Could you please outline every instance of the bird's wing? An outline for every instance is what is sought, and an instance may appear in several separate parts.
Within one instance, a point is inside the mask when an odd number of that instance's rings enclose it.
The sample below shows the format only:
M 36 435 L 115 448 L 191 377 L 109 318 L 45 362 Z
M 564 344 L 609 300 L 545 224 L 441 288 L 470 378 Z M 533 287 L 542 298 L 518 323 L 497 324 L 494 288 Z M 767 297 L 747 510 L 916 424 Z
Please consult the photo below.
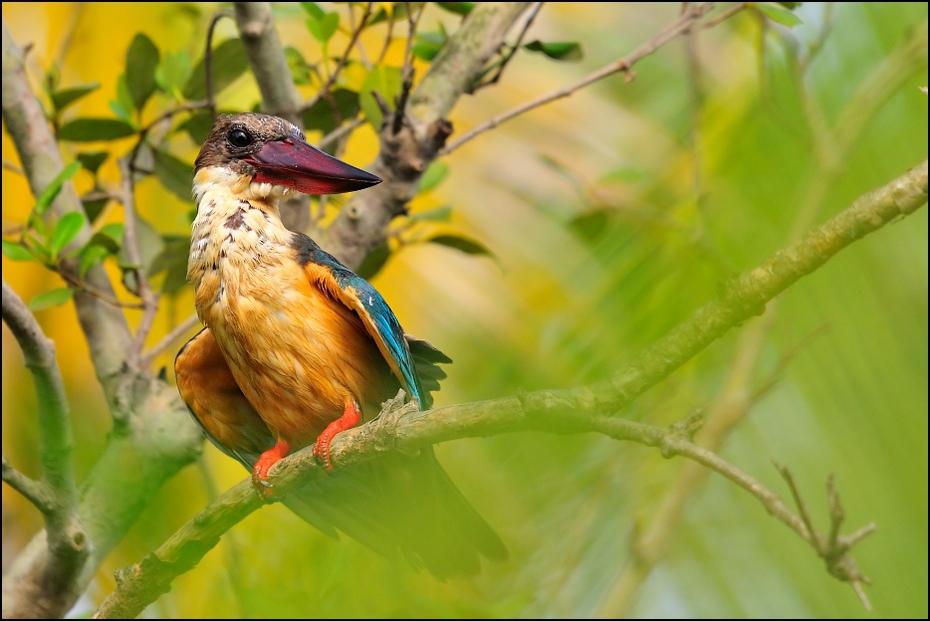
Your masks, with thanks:
M 208 328 L 204 328 L 180 350 L 175 359 L 175 370 L 178 389 L 194 420 L 211 442 L 221 451 L 251 469 L 260 454 L 273 446 L 275 441 L 271 432 L 240 390 L 213 335 Z
M 298 261 L 302 266 L 308 279 L 322 291 L 357 314 L 369 335 L 375 342 L 384 359 L 408 395 L 416 397 L 421 407 L 429 407 L 423 402 L 428 396 L 422 389 L 408 341 L 396 317 L 381 295 L 366 280 L 352 272 L 333 257 L 321 249 L 308 236 L 295 234 L 295 246 Z

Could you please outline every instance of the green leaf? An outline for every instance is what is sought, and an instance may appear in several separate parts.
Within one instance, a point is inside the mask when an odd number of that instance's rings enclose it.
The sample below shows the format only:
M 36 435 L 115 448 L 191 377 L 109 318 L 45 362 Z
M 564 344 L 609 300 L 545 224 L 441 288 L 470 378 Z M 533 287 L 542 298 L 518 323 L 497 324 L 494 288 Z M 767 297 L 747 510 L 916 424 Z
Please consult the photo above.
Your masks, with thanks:
M 471 12 L 475 6 L 475 2 L 436 2 L 435 4 L 439 7 L 447 11 L 458 15 L 465 16 Z
M 629 167 L 621 167 L 607 173 L 600 178 L 599 182 L 615 182 L 628 183 L 640 181 L 646 178 L 646 174 L 642 169 Z
M 100 87 L 98 82 L 53 92 L 51 98 L 55 110 L 59 113 L 77 101 Z
M 451 205 L 443 205 L 443 206 L 429 210 L 409 215 L 409 220 L 416 222 L 419 221 L 447 222 L 451 220 L 452 209 L 453 209 Z
M 154 171 L 158 179 L 165 187 L 184 201 L 190 201 L 192 194 L 193 166 L 166 152 L 157 150 L 153 150 Z
M 65 182 L 73 178 L 81 167 L 80 162 L 72 162 L 63 168 L 61 172 L 55 177 L 43 191 L 37 199 L 36 204 L 34 209 L 37 215 L 42 216 L 57 196 Z
M 541 53 L 556 60 L 569 61 L 575 61 L 583 58 L 583 53 L 580 44 L 576 42 L 543 42 L 539 40 L 534 40 L 522 46 L 527 50 Z
M 206 139 L 212 127 L 214 120 L 212 116 L 209 112 L 204 111 L 202 112 L 196 112 L 192 114 L 182 123 L 177 128 L 187 132 L 196 144 L 202 144 Z
M 429 238 L 425 241 L 456 249 L 467 254 L 488 256 L 494 258 L 495 256 L 488 248 L 479 242 L 472 239 L 461 236 L 444 234 Z
M 94 198 L 87 198 L 92 194 L 97 194 L 94 192 L 81 197 L 83 209 L 89 223 L 94 223 L 110 200 L 106 197 Z
M 754 6 L 767 17 L 773 21 L 789 28 L 799 25 L 803 23 L 801 19 L 791 11 L 778 5 L 765 3 L 756 3 Z
M 69 244 L 80 232 L 86 221 L 84 214 L 77 212 L 69 212 L 62 217 L 56 224 L 51 240 L 50 245 L 53 258 L 57 256 L 63 248 Z
M 117 254 L 121 248 L 123 233 L 123 223 L 113 223 L 104 227 L 93 235 L 87 245 L 95 245 L 103 247 L 111 254 Z
M 36 296 L 29 302 L 28 306 L 34 313 L 52 306 L 59 306 L 68 302 L 73 297 L 73 290 L 69 288 L 60 288 L 45 292 Z
M 134 105 L 133 100 L 128 88 L 126 74 L 118 76 L 117 85 L 117 99 L 109 101 L 109 106 L 116 116 L 129 124 L 134 125 L 134 119 L 133 115 L 134 109 Z
M 123 120 L 104 118 L 79 118 L 67 123 L 60 128 L 58 136 L 61 140 L 77 142 L 89 142 L 103 140 L 114 140 L 133 135 L 137 131 L 131 124 Z
M 187 277 L 187 267 L 190 250 L 190 236 L 172 235 L 167 235 L 163 237 L 164 249 L 153 261 L 149 271 L 151 276 L 164 272 L 165 278 L 162 284 L 162 292 L 169 294 L 175 294 L 188 284 Z
M 96 175 L 100 167 L 110 155 L 108 151 L 89 151 L 76 154 L 76 158 L 80 163 L 84 169 L 88 170 L 91 174 Z
M 135 269 L 144 268 L 148 274 L 148 269 L 154 260 L 164 249 L 165 244 L 160 233 L 144 219 L 136 215 L 136 237 L 140 255 L 141 265 L 135 265 L 129 259 L 125 244 L 121 243 L 121 247 L 117 255 L 120 268 L 124 269 Z
M 447 38 L 443 32 L 427 32 L 423 33 L 418 33 L 415 38 L 415 42 L 411 49 L 413 55 L 423 60 L 430 61 L 435 58 L 445 45 Z
M 333 130 L 342 122 L 356 116 L 359 111 L 359 94 L 347 89 L 337 89 L 331 92 L 331 98 L 321 99 L 303 114 L 304 130 L 317 130 L 327 133 Z M 332 107 L 335 103 L 335 113 Z
M 338 28 L 340 17 L 338 13 L 333 12 L 326 14 L 319 18 L 311 16 L 306 20 L 307 27 L 311 34 L 321 43 L 326 43 L 335 33 Z
M 126 82 L 130 96 L 136 110 L 141 110 L 156 88 L 155 72 L 160 60 L 160 55 L 158 49 L 148 36 L 142 33 L 137 33 L 132 41 L 126 54 Z
M 11 260 L 16 261 L 28 261 L 37 262 L 38 260 L 36 256 L 31 252 L 25 244 L 9 241 L 4 239 L 2 242 L 2 251 L 5 256 Z
M 363 278 L 370 279 L 380 271 L 386 263 L 389 258 L 391 253 L 387 242 L 382 242 L 367 255 L 355 272 Z
M 86 274 L 89 269 L 98 264 L 113 253 L 107 247 L 92 243 L 87 245 L 81 250 L 80 255 L 79 273 L 82 280 L 86 277 Z
M 230 85 L 247 71 L 249 66 L 248 59 L 243 44 L 239 38 L 225 40 L 213 50 L 212 64 L 213 93 L 217 94 Z M 183 90 L 184 97 L 190 100 L 197 100 L 206 98 L 206 73 L 205 60 L 200 59 Z
M 322 19 L 325 15 L 325 11 L 315 2 L 300 2 L 301 7 L 309 16 L 318 20 Z
M 445 178 L 448 174 L 450 168 L 443 162 L 436 160 L 431 163 L 421 177 L 418 189 L 418 193 L 426 192 L 438 186 Z
M 298 49 L 292 46 L 287 46 L 284 50 L 284 54 L 294 83 L 298 85 L 307 85 L 312 83 L 310 67 Z
M 395 67 L 379 66 L 373 69 L 366 78 L 358 97 L 360 107 L 365 114 L 366 118 L 376 131 L 380 131 L 383 120 L 383 115 L 380 109 L 371 92 L 377 92 L 393 107 L 396 98 L 400 95 L 402 88 L 402 79 L 400 69 Z
M 166 52 L 156 69 L 155 76 L 156 82 L 161 89 L 177 98 L 181 98 L 181 92 L 191 76 L 192 67 L 190 57 L 184 49 L 176 53 Z

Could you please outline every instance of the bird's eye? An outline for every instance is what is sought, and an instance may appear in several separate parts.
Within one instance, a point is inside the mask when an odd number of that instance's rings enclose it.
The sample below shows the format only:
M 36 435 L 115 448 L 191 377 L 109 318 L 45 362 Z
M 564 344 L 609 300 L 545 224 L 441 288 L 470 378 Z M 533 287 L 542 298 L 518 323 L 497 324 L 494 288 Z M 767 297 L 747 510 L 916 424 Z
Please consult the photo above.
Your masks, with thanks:
M 241 148 L 248 146 L 253 142 L 252 137 L 244 130 L 237 128 L 232 130 L 228 133 L 227 137 L 229 141 L 233 146 Z

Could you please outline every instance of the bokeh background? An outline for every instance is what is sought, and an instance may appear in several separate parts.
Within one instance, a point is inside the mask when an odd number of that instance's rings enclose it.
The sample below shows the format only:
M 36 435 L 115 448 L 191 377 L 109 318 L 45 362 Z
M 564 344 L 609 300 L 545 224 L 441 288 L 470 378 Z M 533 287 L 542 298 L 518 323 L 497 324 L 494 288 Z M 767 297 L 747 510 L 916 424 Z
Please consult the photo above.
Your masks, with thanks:
M 927 4 L 804 4 L 794 12 L 803 22 L 788 30 L 747 11 L 687 41 L 674 41 L 637 65 L 632 83 L 619 74 L 484 134 L 444 159 L 449 176 L 413 201 L 414 214 L 450 205 L 451 222 L 397 229 L 405 243 L 373 279 L 409 332 L 431 340 L 455 360 L 436 405 L 493 398 L 527 390 L 576 386 L 602 379 L 714 296 L 725 279 L 752 267 L 808 228 L 927 158 L 927 134 L 927 10 Z M 623 412 L 623 416 L 665 426 L 720 398 L 742 332 L 768 321 L 762 352 L 744 387 L 750 391 L 778 377 L 727 439 L 723 456 L 788 498 L 771 460 L 790 466 L 819 526 L 827 528 L 824 480 L 834 472 L 851 529 L 875 520 L 879 530 L 853 554 L 869 578 L 874 613 L 866 613 L 849 587 L 831 578 L 812 551 L 745 493 L 714 475 L 697 489 L 667 541 L 667 553 L 623 609 L 632 616 L 927 617 L 927 208 L 856 243 L 782 295 L 768 312 L 718 341 Z M 591 616 L 616 587 L 634 533 L 647 529 L 683 463 L 647 449 L 598 437 L 525 433 L 449 443 L 436 448 L 451 477 L 508 544 L 512 559 L 470 580 L 442 583 L 380 558 L 353 541 L 331 541 L 276 504 L 253 514 L 145 613 L 149 616 Z M 70 116 L 108 116 L 131 37 L 143 31 L 164 51 L 201 55 L 206 27 L 220 3 L 4 3 L 1 11 L 18 45 L 32 44 L 27 63 L 37 84 L 52 62 L 60 66 L 62 85 L 100 82 L 102 88 L 70 109 Z M 517 55 L 498 85 L 462 99 L 451 117 L 458 131 L 578 78 L 632 50 L 676 17 L 679 4 L 554 3 L 545 5 L 527 38 L 581 43 L 583 59 L 562 63 L 526 51 Z M 114 587 L 113 570 L 137 561 L 245 472 L 209 445 L 201 462 L 184 469 L 160 491 L 128 537 L 109 558 L 71 615 L 87 615 Z M 41 311 L 37 317 L 56 346 L 71 401 L 79 476 L 86 473 L 105 444 L 110 422 L 71 304 Z M 34 392 L 15 340 L 3 329 L 3 454 L 27 475 L 39 474 Z M 138 185 L 137 208 L 160 231 L 187 235 L 191 206 L 152 178 Z M 42 526 L 37 510 L 3 486 L 3 569 Z M 275 4 L 281 38 L 311 60 L 321 55 L 296 2 Z M 54 273 L 3 258 L 3 277 L 25 300 L 62 284 Z M 3 167 L 3 229 L 21 222 L 35 201 L 21 176 Z M 490 249 L 491 257 L 413 241 L 437 230 L 467 235 Z M 164 304 L 151 343 L 192 312 L 192 295 L 186 290 Z M 247 110 L 260 99 L 249 74 L 219 94 L 220 108 Z M 376 155 L 376 134 L 365 125 L 353 137 L 343 158 L 362 167 Z M 422 30 L 455 29 L 457 16 L 430 6 Z M 191 163 L 199 145 L 178 138 L 172 152 Z M 3 160 L 16 164 L 19 158 L 4 132 Z M 383 32 L 373 28 L 361 42 L 378 50 Z M 111 185 L 119 177 L 112 157 L 100 175 Z M 400 64 L 403 40 L 392 45 L 387 61 Z M 236 36 L 231 21 L 219 24 L 218 39 Z M 81 171 L 75 180 L 80 192 L 90 188 L 91 176 Z M 122 156 L 132 141 L 101 144 Z M 119 207 L 110 207 L 100 223 L 120 221 Z M 169 368 L 180 342 L 155 363 Z M 347 38 L 339 32 L 331 45 L 340 52 Z M 153 119 L 160 101 L 145 111 Z

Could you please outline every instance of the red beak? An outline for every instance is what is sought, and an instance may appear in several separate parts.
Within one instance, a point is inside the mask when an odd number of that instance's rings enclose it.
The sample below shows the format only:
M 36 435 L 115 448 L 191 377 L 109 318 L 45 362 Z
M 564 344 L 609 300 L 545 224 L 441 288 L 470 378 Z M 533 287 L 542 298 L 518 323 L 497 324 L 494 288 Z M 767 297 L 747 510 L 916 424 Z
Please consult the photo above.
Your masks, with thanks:
M 282 140 L 270 141 L 264 145 L 260 151 L 243 159 L 251 164 L 256 170 L 254 181 L 286 186 L 307 194 L 334 194 L 359 190 L 381 183 L 380 178 L 331 156 L 294 137 Z

